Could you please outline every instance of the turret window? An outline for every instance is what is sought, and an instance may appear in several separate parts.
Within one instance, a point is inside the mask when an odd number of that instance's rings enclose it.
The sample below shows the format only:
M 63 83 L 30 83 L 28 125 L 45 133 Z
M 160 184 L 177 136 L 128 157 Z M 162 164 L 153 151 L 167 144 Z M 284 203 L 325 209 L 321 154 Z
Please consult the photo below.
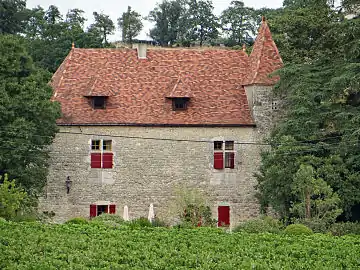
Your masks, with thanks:
M 277 101 L 272 101 L 272 110 L 277 110 L 278 109 L 278 105 Z

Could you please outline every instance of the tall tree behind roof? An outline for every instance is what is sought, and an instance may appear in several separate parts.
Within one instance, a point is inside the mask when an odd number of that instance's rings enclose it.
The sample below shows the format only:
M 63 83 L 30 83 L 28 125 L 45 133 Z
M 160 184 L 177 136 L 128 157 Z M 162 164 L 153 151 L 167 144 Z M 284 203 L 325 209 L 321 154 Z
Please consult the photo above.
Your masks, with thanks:
M 170 45 L 174 44 L 179 38 L 179 37 L 185 30 L 186 25 L 185 23 L 186 4 L 185 0 L 165 0 L 160 3 L 158 3 L 154 9 L 150 12 L 146 19 L 150 21 L 155 23 L 154 28 L 150 29 L 149 36 L 159 43 L 163 46 Z
M 122 40 L 125 42 L 132 43 L 132 40 L 139 34 L 143 27 L 140 14 L 133 10 L 132 11 L 130 6 L 128 6 L 128 9 L 126 13 L 125 11 L 119 19 L 118 17 L 118 25 L 122 32 Z
M 108 15 L 102 13 L 94 12 L 93 11 L 93 15 L 95 20 L 95 22 L 89 26 L 89 32 L 98 33 L 100 34 L 103 40 L 104 46 L 108 46 L 109 45 L 108 40 L 108 36 L 114 33 L 115 29 L 115 26 L 113 22 Z
M 222 28 L 228 37 L 228 44 L 232 46 L 245 44 L 250 45 L 253 38 L 256 34 L 256 30 L 257 24 L 255 10 L 252 8 L 245 7 L 244 3 L 241 1 L 232 1 L 229 7 L 222 12 L 221 16 L 221 20 Z

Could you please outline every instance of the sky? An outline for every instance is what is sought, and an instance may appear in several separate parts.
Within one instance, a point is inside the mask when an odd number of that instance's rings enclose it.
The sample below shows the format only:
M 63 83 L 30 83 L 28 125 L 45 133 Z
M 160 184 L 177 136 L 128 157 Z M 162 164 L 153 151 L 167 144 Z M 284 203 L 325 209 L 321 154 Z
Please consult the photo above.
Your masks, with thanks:
M 117 20 L 121 15 L 122 13 L 126 11 L 128 6 L 130 6 L 144 17 L 148 15 L 151 10 L 153 10 L 157 2 L 162 2 L 162 0 L 87 0 L 27 0 L 27 7 L 32 8 L 40 5 L 46 10 L 50 5 L 54 5 L 58 7 L 61 13 L 65 15 L 68 10 L 76 8 L 81 9 L 85 11 L 85 16 L 87 19 L 86 26 L 90 25 L 93 21 L 93 17 L 92 13 L 95 11 L 103 13 L 110 16 L 117 28 Z M 257 9 L 262 7 L 275 8 L 281 7 L 283 0 L 243 0 L 243 1 L 247 7 L 252 7 Z M 213 0 L 214 12 L 217 16 L 230 5 L 231 0 Z M 144 27 L 138 38 L 141 39 L 150 39 L 147 34 L 152 26 L 150 22 L 143 20 Z M 113 41 L 121 39 L 120 31 L 117 29 L 116 33 L 109 39 Z

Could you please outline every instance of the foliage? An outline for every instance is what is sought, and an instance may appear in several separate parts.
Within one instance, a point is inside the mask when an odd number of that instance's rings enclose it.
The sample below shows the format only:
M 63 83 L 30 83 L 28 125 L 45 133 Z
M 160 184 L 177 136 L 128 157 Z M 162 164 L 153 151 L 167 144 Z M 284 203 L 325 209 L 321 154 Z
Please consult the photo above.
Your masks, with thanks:
M 134 219 L 130 221 L 129 226 L 132 228 L 139 228 L 152 227 L 152 224 L 147 218 L 143 217 L 139 217 L 141 218 Z
M 184 26 L 186 29 L 186 18 L 185 14 L 187 9 L 184 0 L 163 0 L 162 2 L 157 4 L 155 8 L 151 11 L 147 17 L 148 21 L 155 23 L 155 27 L 150 30 L 149 36 L 163 46 L 172 45 L 179 40 L 184 31 Z
M 322 220 L 325 222 L 331 223 L 335 222 L 336 218 L 343 212 L 338 206 L 340 203 L 340 199 L 338 195 L 332 191 L 332 189 L 323 179 L 314 177 L 314 171 L 313 166 L 301 164 L 299 169 L 294 176 L 292 184 L 292 192 L 298 201 L 293 204 L 290 210 L 296 217 L 310 219 L 312 218 Z
M 0 0 L 0 34 L 16 34 L 22 31 L 26 20 L 26 1 L 20 0 Z
M 332 219 L 337 215 L 339 208 L 344 210 L 343 219 L 351 219 L 353 208 L 360 203 L 360 195 L 358 191 L 360 186 L 359 170 L 360 166 L 358 131 L 360 120 L 359 92 L 360 78 L 360 53 L 358 49 L 360 42 L 360 19 L 338 21 L 323 29 L 317 40 L 316 51 L 311 52 L 309 59 L 300 64 L 289 64 L 279 72 L 281 79 L 274 92 L 282 99 L 284 110 L 284 117 L 274 129 L 269 141 L 272 146 L 270 151 L 262 155 L 262 162 L 260 173 L 257 177 L 259 182 L 258 188 L 262 202 L 269 204 L 283 217 L 288 217 L 293 214 L 297 218 L 303 216 L 297 208 L 290 213 L 290 208 L 305 202 L 298 195 L 294 194 L 295 183 L 300 176 L 296 174 L 302 166 L 312 166 L 311 179 L 313 187 L 321 187 L 322 192 L 316 191 L 311 198 L 314 207 L 319 207 L 320 218 L 326 212 L 331 215 L 322 217 Z
M 300 0 L 293 0 L 292 3 L 287 5 L 285 0 L 283 8 L 276 10 L 263 9 L 258 11 L 261 15 L 265 15 L 270 26 L 273 37 L 279 49 L 280 54 L 285 63 L 299 63 L 308 62 L 318 57 L 318 54 L 322 52 L 319 47 L 324 34 L 332 28 L 332 25 L 337 23 L 339 19 L 339 15 L 328 5 L 326 0 L 308 0 L 304 1 Z
M 108 44 L 108 38 L 107 40 L 108 35 L 114 34 L 115 26 L 113 22 L 108 15 L 102 13 L 94 12 L 93 13 L 93 14 L 95 22 L 89 26 L 89 32 L 96 33 L 101 36 L 102 40 L 106 47 Z
M 283 224 L 278 220 L 268 216 L 265 216 L 265 217 L 257 219 L 250 220 L 240 224 L 232 231 L 237 232 L 258 233 L 266 233 L 264 232 L 273 233 L 280 233 L 283 229 Z
M 349 234 L 355 234 L 360 235 L 360 223 L 356 222 L 338 222 L 340 223 L 336 223 L 332 224 L 329 230 L 330 233 L 335 236 L 341 236 Z
M 131 9 L 130 5 L 129 7 L 128 5 L 128 10 L 122 14 L 122 17 L 118 18 L 118 25 L 119 27 L 122 31 L 122 40 L 129 43 L 132 43 L 132 41 L 140 32 L 143 27 L 143 25 L 141 21 L 141 15 L 135 11 Z
M 285 234 L 294 235 L 308 235 L 313 233 L 313 231 L 309 228 L 306 226 L 302 224 L 291 224 L 287 226 L 284 231 Z
M 36 191 L 40 191 L 45 184 L 47 171 L 48 145 L 51 144 L 57 130 L 56 120 L 60 115 L 60 105 L 50 100 L 52 92 L 48 84 L 50 78 L 48 73 L 34 68 L 32 61 L 25 49 L 21 38 L 8 35 L 0 35 L 0 93 L 1 97 L 0 102 L 0 146 L 1 150 L 0 155 L 0 174 L 8 173 L 10 178 L 16 177 L 17 183 L 24 187 L 31 195 Z
M 104 213 L 91 219 L 91 221 L 111 221 L 117 223 L 122 223 L 125 221 L 119 216 L 114 214 L 110 214 Z
M 219 34 L 218 29 L 219 26 L 218 19 L 213 13 L 214 8 L 211 0 L 189 0 L 188 3 L 189 8 L 186 15 L 188 19 L 187 22 L 188 23 L 187 30 L 185 34 L 185 38 L 190 41 L 198 41 L 200 46 L 201 46 L 207 41 L 217 38 Z
M 207 196 L 201 190 L 194 188 L 180 187 L 175 188 L 175 197 L 170 208 L 170 214 L 167 216 L 178 216 L 179 221 L 186 227 L 207 226 L 216 226 L 216 220 L 212 219 L 212 215 Z
M 86 224 L 90 222 L 85 218 L 81 217 L 76 217 L 71 219 L 70 218 L 67 222 L 66 220 L 66 224 Z
M 151 221 L 153 227 L 168 227 L 167 223 L 166 222 L 162 220 L 157 217 L 155 217 L 152 221 L 152 223 Z
M 70 224 L 56 225 L 44 225 L 36 223 L 0 223 L 0 247 L 1 251 L 0 264 L 0 269 L 47 269 L 51 268 L 72 269 L 183 269 L 304 269 L 305 265 L 309 269 L 357 269 L 359 264 L 358 257 L 360 251 L 359 236 L 334 237 L 330 235 L 315 234 L 311 235 L 282 235 L 270 234 L 226 233 L 214 228 L 181 229 L 151 228 L 144 230 L 132 229 L 128 227 L 100 227 L 89 224 L 77 225 Z
M 15 217 L 17 212 L 21 208 L 23 201 L 27 198 L 27 194 L 21 187 L 16 187 L 15 180 L 9 181 L 6 173 L 4 177 L 0 176 L 0 217 L 2 217 L 9 220 Z
M 250 45 L 253 43 L 253 38 L 256 34 L 257 28 L 257 17 L 254 9 L 252 8 L 245 7 L 244 3 L 240 1 L 232 1 L 229 7 L 222 12 L 221 17 L 221 22 L 222 28 L 228 37 L 227 44 L 228 46 L 232 46 L 245 44 Z
M 304 219 L 293 219 L 292 221 L 296 224 L 302 224 L 306 226 L 316 233 L 327 233 L 331 225 L 335 223 L 331 222 L 328 222 L 328 221 L 317 218 L 312 218 L 308 219 L 302 218 Z

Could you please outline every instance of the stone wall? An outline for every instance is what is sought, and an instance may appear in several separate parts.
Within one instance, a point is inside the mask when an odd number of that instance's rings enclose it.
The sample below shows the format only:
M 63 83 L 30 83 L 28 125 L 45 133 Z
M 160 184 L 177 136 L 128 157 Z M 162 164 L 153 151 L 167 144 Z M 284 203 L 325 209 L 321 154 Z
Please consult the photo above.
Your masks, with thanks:
M 174 187 L 179 186 L 195 187 L 204 191 L 210 199 L 214 216 L 217 217 L 217 205 L 221 203 L 228 203 L 231 208 L 231 224 L 259 215 L 259 207 L 254 196 L 255 192 L 254 187 L 256 181 L 253 176 L 259 162 L 259 146 L 251 144 L 241 144 L 253 141 L 255 128 L 236 127 L 232 128 L 210 128 L 182 127 L 177 128 L 155 127 L 61 127 L 52 146 L 50 171 L 44 197 L 41 201 L 40 206 L 41 211 L 55 211 L 55 221 L 62 222 L 72 217 L 80 216 L 89 217 L 89 205 L 98 201 L 107 201 L 117 203 L 117 214 L 122 215 L 123 206 L 128 205 L 130 218 L 134 218 L 147 215 L 150 202 L 154 204 L 155 210 L 160 216 L 165 214 L 174 198 Z M 114 169 L 94 169 L 90 167 L 91 139 L 109 139 L 113 140 L 114 164 Z M 235 169 L 213 170 L 213 142 L 218 140 L 234 140 L 236 153 L 235 162 Z M 69 194 L 66 193 L 65 181 L 68 175 L 73 182 Z M 84 135 L 75 133 L 89 134 Z

